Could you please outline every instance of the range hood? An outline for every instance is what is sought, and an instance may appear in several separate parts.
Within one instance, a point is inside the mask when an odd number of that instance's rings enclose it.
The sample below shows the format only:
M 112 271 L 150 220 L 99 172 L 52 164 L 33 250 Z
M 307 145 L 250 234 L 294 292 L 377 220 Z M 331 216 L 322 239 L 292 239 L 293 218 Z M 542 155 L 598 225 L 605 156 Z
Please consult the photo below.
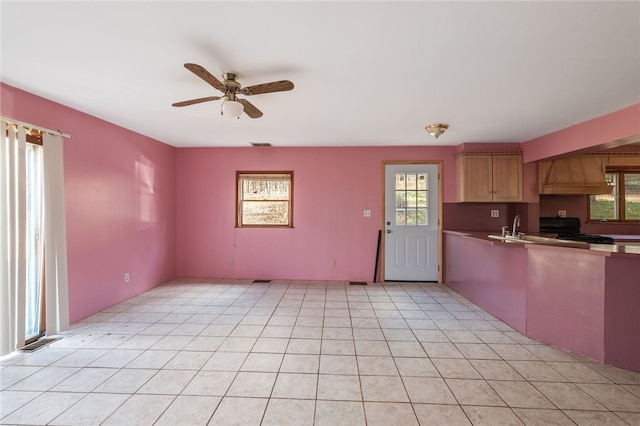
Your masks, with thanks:
M 606 161 L 605 157 L 585 155 L 564 158 L 548 161 L 543 161 L 539 163 L 539 172 L 540 194 L 587 195 L 612 194 L 613 187 L 607 184 L 605 177 L 605 165 Z

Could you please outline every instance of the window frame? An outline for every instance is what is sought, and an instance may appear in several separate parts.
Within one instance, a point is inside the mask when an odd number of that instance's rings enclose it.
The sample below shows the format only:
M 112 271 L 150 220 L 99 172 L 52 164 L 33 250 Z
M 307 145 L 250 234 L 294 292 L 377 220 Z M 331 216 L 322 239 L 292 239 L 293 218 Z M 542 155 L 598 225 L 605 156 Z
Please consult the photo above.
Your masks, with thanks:
M 236 213 L 235 228 L 293 228 L 293 205 L 294 191 L 294 172 L 290 170 L 285 171 L 236 171 Z M 257 181 L 259 177 L 263 180 L 270 175 L 282 177 L 283 176 L 288 177 L 289 187 L 289 195 L 288 200 L 267 200 L 269 201 L 288 202 L 288 224 L 244 224 L 243 221 L 243 193 L 243 187 L 242 183 L 244 179 L 249 179 L 254 175 Z
M 618 219 L 610 219 L 592 218 L 591 215 L 592 211 L 591 206 L 591 196 L 587 197 L 587 221 L 597 223 L 614 223 L 635 224 L 640 223 L 640 220 L 636 219 L 626 219 L 625 174 L 640 174 L 640 168 L 636 166 L 618 166 L 616 167 L 607 167 L 605 174 L 615 174 L 616 189 L 617 193 L 614 196 L 616 207 L 618 211 Z

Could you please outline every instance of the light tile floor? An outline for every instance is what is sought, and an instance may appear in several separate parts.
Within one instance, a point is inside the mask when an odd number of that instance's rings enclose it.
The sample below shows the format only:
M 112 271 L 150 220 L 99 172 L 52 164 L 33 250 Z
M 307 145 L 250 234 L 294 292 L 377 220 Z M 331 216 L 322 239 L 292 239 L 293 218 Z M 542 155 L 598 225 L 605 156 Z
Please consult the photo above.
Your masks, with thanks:
M 301 282 L 275 281 L 267 285 L 235 280 L 175 280 L 103 311 L 77 323 L 57 342 L 34 353 L 15 353 L 0 360 L 0 424 L 105 425 L 445 425 L 640 425 L 640 374 L 599 364 L 526 338 L 448 288 L 437 284 L 392 283 L 357 286 L 342 282 Z

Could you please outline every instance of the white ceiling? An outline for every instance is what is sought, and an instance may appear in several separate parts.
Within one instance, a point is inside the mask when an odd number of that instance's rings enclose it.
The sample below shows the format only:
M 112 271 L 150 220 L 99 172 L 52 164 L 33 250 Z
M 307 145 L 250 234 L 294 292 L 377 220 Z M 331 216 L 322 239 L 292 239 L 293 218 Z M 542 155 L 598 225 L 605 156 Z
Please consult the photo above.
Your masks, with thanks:
M 253 141 L 281 146 L 412 146 L 437 144 L 424 130 L 425 125 L 436 122 L 450 123 L 450 130 L 438 139 L 437 145 L 455 145 L 468 142 L 521 142 L 640 102 L 640 1 L 626 1 L 401 2 L 397 1 L 320 2 L 110 1 L 99 2 L 31 1 L 2 1 L 1 6 L 1 81 L 175 146 L 246 146 Z M 182 66 L 187 62 L 200 64 L 221 80 L 222 71 L 236 71 L 243 86 L 284 79 L 295 82 L 294 91 L 251 96 L 249 100 L 265 114 L 262 118 L 232 120 L 221 117 L 219 101 L 178 108 L 170 106 L 173 102 L 221 94 Z

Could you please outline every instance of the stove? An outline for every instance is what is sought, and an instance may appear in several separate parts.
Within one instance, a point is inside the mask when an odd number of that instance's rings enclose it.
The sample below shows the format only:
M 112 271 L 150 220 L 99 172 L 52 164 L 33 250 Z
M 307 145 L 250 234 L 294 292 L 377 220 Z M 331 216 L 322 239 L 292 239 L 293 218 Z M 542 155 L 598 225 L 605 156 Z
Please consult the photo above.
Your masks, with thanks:
M 614 240 L 612 238 L 600 235 L 588 234 L 584 234 L 580 233 L 581 222 L 579 218 L 575 217 L 568 217 L 564 218 L 560 217 L 540 217 L 540 232 L 557 234 L 558 239 L 587 242 L 593 244 L 614 244 Z

